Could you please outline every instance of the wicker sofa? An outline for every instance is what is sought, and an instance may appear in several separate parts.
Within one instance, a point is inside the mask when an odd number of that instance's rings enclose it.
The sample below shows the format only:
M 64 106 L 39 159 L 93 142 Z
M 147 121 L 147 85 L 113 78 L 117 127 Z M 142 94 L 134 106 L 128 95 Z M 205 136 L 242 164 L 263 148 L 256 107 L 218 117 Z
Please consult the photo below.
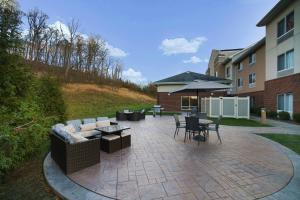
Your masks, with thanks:
M 145 119 L 145 111 L 144 109 L 140 111 L 135 111 L 131 113 L 119 112 L 118 110 L 116 113 L 116 120 L 121 121 L 126 121 L 124 120 L 133 121 L 138 121 L 144 119 Z
M 80 130 L 80 126 L 86 124 L 102 121 L 109 120 L 108 118 L 104 117 L 100 117 L 96 119 L 98 120 L 92 118 L 80 120 L 71 120 L 66 122 L 67 125 L 61 124 L 57 124 L 53 126 L 50 132 L 51 148 L 51 156 L 53 160 L 57 163 L 64 173 L 69 174 L 80 170 L 98 163 L 100 162 L 100 147 L 101 143 L 100 138 L 101 132 L 95 130 L 83 131 Z M 74 141 L 67 137 L 66 134 L 61 132 L 66 132 L 64 128 L 68 126 L 68 125 L 72 125 L 75 129 L 76 133 L 74 133 L 76 137 L 81 140 Z M 114 125 L 118 123 L 112 122 L 108 121 L 109 125 Z

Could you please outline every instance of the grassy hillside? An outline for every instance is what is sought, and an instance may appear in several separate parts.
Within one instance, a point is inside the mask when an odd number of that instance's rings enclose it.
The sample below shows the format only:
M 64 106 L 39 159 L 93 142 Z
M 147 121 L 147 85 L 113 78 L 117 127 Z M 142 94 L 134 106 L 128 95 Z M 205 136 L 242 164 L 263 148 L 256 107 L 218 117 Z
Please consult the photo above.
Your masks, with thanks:
M 64 98 L 67 106 L 67 113 L 69 119 L 82 118 L 102 116 L 108 116 L 110 117 L 115 116 L 115 111 L 126 109 L 139 110 L 144 108 L 148 109 L 155 104 L 155 99 L 144 94 L 129 90 L 126 88 L 121 88 L 117 89 L 110 86 L 104 85 L 99 86 L 94 84 L 65 84 L 63 87 Z

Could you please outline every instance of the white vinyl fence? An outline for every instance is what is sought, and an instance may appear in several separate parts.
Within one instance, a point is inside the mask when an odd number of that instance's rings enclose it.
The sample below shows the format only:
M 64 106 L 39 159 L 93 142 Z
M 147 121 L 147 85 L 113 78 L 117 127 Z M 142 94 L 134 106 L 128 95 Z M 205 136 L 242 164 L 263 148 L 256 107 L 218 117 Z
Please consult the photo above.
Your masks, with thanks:
M 219 117 L 219 116 L 231 118 L 245 118 L 249 119 L 250 117 L 250 98 L 248 97 L 209 97 L 207 98 L 201 98 L 201 112 L 207 113 L 208 118 L 209 117 Z

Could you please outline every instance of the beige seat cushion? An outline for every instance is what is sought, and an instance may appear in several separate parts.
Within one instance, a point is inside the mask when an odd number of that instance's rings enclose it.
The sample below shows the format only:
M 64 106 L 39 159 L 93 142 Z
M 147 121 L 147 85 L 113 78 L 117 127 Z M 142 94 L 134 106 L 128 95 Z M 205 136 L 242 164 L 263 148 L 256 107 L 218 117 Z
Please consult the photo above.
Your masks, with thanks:
M 96 124 L 97 127 L 105 127 L 110 126 L 110 120 L 104 120 L 102 121 L 97 121 Z
M 120 136 L 111 134 L 111 135 L 102 136 L 102 139 L 110 141 L 113 140 L 120 139 Z
M 69 137 L 70 143 L 71 144 L 73 144 L 81 142 L 87 141 L 89 140 L 83 137 L 79 134 L 70 134 L 70 139 Z
M 81 131 L 81 132 L 84 131 L 90 131 L 95 129 L 96 127 L 96 123 L 86 123 L 88 124 L 84 124 L 80 125 Z
M 130 133 L 122 132 L 121 135 L 121 137 L 124 137 L 132 135 Z
M 82 136 L 83 137 L 89 137 L 94 136 L 101 133 L 102 132 L 100 132 L 96 130 L 92 130 L 90 131 L 85 131 L 77 132 L 74 134 L 78 134 Z

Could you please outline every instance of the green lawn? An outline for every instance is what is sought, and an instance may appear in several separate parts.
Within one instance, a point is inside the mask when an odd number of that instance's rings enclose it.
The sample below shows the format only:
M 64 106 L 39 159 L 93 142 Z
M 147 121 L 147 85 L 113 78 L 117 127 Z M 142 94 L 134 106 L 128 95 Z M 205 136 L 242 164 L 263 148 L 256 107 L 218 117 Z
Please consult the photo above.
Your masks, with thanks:
M 91 117 L 96 117 L 103 116 L 114 117 L 117 110 L 122 110 L 126 109 L 135 110 L 139 110 L 144 109 L 149 110 L 154 104 L 156 100 L 145 100 L 137 98 L 131 98 L 126 96 L 122 96 L 117 93 L 109 92 L 98 92 L 86 90 L 87 91 L 74 92 L 64 91 L 64 98 L 67 105 L 67 111 L 68 119 L 75 119 L 79 118 L 79 119 Z
M 248 119 L 243 119 L 227 118 L 222 118 L 221 123 L 223 125 L 234 126 L 238 126 L 255 127 L 267 127 L 271 125 L 265 124 L 264 124 L 260 122 L 254 120 Z
M 300 135 L 284 134 L 269 134 L 265 133 L 267 134 L 257 134 L 267 138 L 277 142 L 287 147 L 292 150 L 298 154 L 300 154 Z

